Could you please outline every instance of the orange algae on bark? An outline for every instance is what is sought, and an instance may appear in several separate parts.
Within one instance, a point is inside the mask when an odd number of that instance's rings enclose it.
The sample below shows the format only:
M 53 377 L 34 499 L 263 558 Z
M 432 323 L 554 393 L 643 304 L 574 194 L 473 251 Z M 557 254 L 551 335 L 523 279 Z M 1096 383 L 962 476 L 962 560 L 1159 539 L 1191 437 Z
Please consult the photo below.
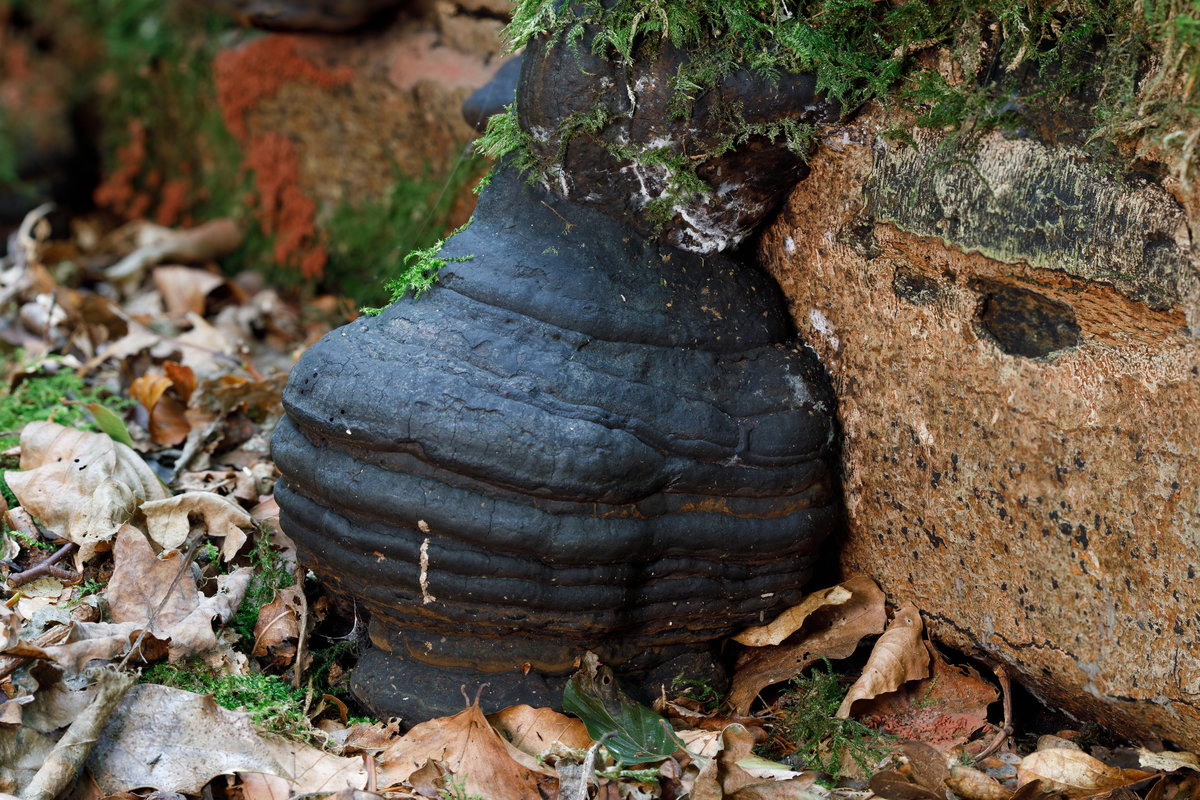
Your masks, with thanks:
M 244 146 L 243 168 L 253 171 L 257 202 L 254 213 L 264 233 L 275 236 L 273 255 L 276 264 L 298 268 L 305 279 L 318 278 L 323 274 L 327 256 L 323 238 L 316 226 L 316 203 L 300 189 L 300 163 L 295 144 L 281 132 L 273 131 L 251 133 L 246 118 L 253 108 L 288 83 L 307 82 L 328 89 L 350 83 L 354 72 L 347 67 L 323 68 L 303 58 L 297 50 L 304 37 L 277 33 L 219 53 L 214 62 L 214 78 L 218 102 L 226 127 Z
M 94 190 L 93 199 L 97 205 L 129 219 L 143 217 L 149 209 L 152 201 L 146 193 L 139 191 L 135 183 L 147 159 L 147 137 L 145 124 L 137 118 L 129 120 L 128 126 L 129 141 L 117 149 L 115 167 Z
M 315 224 L 316 204 L 300 190 L 298 183 L 299 158 L 292 142 L 280 132 L 268 132 L 252 136 L 245 149 L 244 167 L 254 171 L 254 182 L 258 197 L 255 206 L 255 216 L 265 234 L 276 236 L 273 255 L 277 264 L 298 267 L 306 279 L 321 277 L 328 256 L 322 238 Z
M 302 36 L 276 34 L 252 41 L 240 47 L 222 51 L 216 58 L 214 64 L 214 79 L 223 118 L 229 130 L 240 139 L 244 139 L 248 133 L 245 120 L 246 114 L 264 98 L 274 95 L 285 83 L 307 81 L 325 89 L 349 83 L 353 76 L 353 71 L 344 66 L 333 69 L 324 69 L 303 58 L 296 50 Z

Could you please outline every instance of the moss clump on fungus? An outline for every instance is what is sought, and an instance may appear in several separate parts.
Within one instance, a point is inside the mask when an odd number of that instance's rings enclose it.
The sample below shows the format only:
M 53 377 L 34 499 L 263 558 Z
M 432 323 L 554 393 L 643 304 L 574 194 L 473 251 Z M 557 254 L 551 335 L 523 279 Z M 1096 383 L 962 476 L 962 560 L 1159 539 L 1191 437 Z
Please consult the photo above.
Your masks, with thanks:
M 676 94 L 673 112 L 685 117 L 694 100 L 736 70 L 745 68 L 773 80 L 791 72 L 812 72 L 819 92 L 840 102 L 846 115 L 871 98 L 913 111 L 915 125 L 971 132 L 1020 123 L 1022 118 L 1055 113 L 1066 95 L 1078 95 L 1085 110 L 1076 119 L 1084 139 L 1100 147 L 1136 143 L 1136 155 L 1153 154 L 1186 182 L 1194 174 L 1200 140 L 1200 15 L 1187 0 L 1067 0 L 1063 3 L 1044 0 L 874 2 L 870 0 L 814 0 L 790 4 L 784 0 L 626 0 L 565 3 L 554 0 L 520 0 L 505 35 L 508 48 L 516 49 L 538 34 L 564 35 L 568 43 L 581 47 L 587 25 L 596 27 L 589 46 L 594 53 L 627 63 L 649 57 L 664 39 L 696 56 L 669 79 Z M 484 146 L 492 155 L 522 150 L 522 141 L 512 133 L 516 109 L 509 109 L 510 120 L 496 120 L 485 135 Z M 750 133 L 728 120 L 728 141 L 738 144 Z M 812 132 L 788 131 L 787 135 L 808 138 Z M 528 157 L 518 156 L 518 163 L 529 168 Z

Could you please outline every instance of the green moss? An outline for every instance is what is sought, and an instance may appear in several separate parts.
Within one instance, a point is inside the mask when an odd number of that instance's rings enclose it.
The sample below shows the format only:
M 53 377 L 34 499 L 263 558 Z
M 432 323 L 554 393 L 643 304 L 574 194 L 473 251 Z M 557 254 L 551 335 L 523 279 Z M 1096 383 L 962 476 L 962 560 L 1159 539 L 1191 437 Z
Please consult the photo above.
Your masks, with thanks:
M 217 704 L 229 710 L 245 710 L 259 729 L 303 741 L 314 742 L 321 738 L 307 717 L 307 692 L 292 688 L 285 679 L 278 676 L 256 673 L 237 675 L 226 672 L 215 672 L 201 665 L 187 666 L 160 664 L 148 668 L 141 678 L 141 683 L 152 683 L 201 694 L 211 695 Z
M 816 668 L 794 680 L 791 688 L 777 703 L 783 710 L 775 734 L 764 750 L 765 757 L 776 759 L 799 758 L 806 768 L 816 769 L 834 776 L 838 775 L 846 755 L 850 756 L 865 773 L 871 774 L 885 753 L 881 745 L 887 742 L 885 736 L 856 720 L 838 718 L 836 714 L 846 693 L 848 681 L 833 671 L 831 663 L 825 660 L 823 670 Z
M 119 414 L 133 405 L 131 400 L 117 396 L 105 387 L 95 387 L 85 384 L 84 380 L 64 366 L 56 370 L 26 376 L 14 389 L 0 388 L 0 450 L 11 448 L 18 443 L 20 431 L 26 424 L 36 421 L 52 420 L 60 424 L 91 431 L 100 431 L 94 421 L 82 404 L 99 403 Z M 0 491 L 10 506 L 18 505 L 8 486 L 0 475 Z M 11 470 L 16 469 L 17 463 L 0 464 L 0 469 Z M 19 361 L 20 351 L 14 356 Z
M 239 646 L 248 653 L 254 644 L 254 631 L 262 607 L 273 600 L 278 590 L 294 585 L 294 577 L 279 551 L 271 545 L 270 535 L 262 530 L 254 533 L 254 541 L 248 557 L 253 574 L 245 595 L 230 623 L 230 628 L 239 634 Z
M 387 305 L 397 302 L 410 292 L 415 299 L 432 287 L 440 271 L 448 262 L 461 262 L 470 260 L 472 256 L 448 257 L 441 257 L 440 252 L 446 240 L 439 240 L 428 247 L 411 251 L 403 258 L 403 268 L 398 276 L 385 282 L 384 287 L 390 294 Z M 376 316 L 383 311 L 385 307 L 362 307 L 361 312 L 368 316 Z M 470 221 L 454 231 L 451 235 L 457 234 L 469 226 Z
M 671 114 L 686 117 L 696 99 L 737 69 L 747 68 L 772 80 L 791 72 L 813 72 L 818 90 L 839 101 L 847 115 L 871 98 L 915 112 L 915 125 L 972 133 L 996 127 L 1012 127 L 1040 116 L 1062 118 L 1064 97 L 1072 96 L 1083 109 L 1068 124 L 1080 124 L 1082 138 L 1110 156 L 1119 143 L 1137 141 L 1143 154 L 1156 155 L 1186 181 L 1194 174 L 1200 142 L 1200 15 L 1190 0 L 960 1 L 916 0 L 901 4 L 856 0 L 813 0 L 791 4 L 777 0 L 627 0 L 563 3 L 556 0 L 520 0 L 505 35 L 509 48 L 519 47 L 534 35 L 565 35 L 569 46 L 581 46 L 585 25 L 596 26 L 591 51 L 624 63 L 653 57 L 664 39 L 697 55 L 670 78 L 675 93 Z M 760 132 L 729 119 L 725 132 L 739 143 Z M 812 131 L 775 131 L 802 149 L 812 137 Z M 952 70 L 936 69 L 925 55 L 938 50 L 954 64 Z M 519 151 L 523 142 L 514 134 L 505 134 L 506 148 Z

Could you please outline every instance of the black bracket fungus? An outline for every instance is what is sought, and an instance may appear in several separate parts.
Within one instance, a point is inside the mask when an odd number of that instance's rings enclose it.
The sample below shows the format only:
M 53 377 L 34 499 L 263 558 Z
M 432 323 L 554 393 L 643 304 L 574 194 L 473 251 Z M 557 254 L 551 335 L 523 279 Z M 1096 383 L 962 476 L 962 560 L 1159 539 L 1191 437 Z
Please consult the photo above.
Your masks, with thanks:
M 286 415 L 273 436 L 282 524 L 307 563 L 337 596 L 370 612 L 370 648 L 353 675 L 354 692 L 375 712 L 412 721 L 461 710 L 462 692 L 485 683 L 484 704 L 558 705 L 562 683 L 586 650 L 636 680 L 705 652 L 719 639 L 796 601 L 838 513 L 828 460 L 835 438 L 832 395 L 819 362 L 797 337 L 778 286 L 765 274 L 703 245 L 683 250 L 684 235 L 647 236 L 642 209 L 626 202 L 627 176 L 601 187 L 607 166 L 570 155 L 560 172 L 572 188 L 564 198 L 555 185 L 529 184 L 513 166 L 502 164 L 479 198 L 473 224 L 448 240 L 438 256 L 447 263 L 433 289 L 330 333 L 302 357 L 284 394 Z M 530 75 L 550 63 L 526 54 L 520 97 L 565 109 L 582 89 L 547 72 L 541 95 L 529 91 Z M 760 141 L 739 166 L 745 176 L 727 195 L 761 184 L 753 156 L 767 149 Z M 659 128 L 628 129 L 629 142 L 650 143 Z M 580 72 L 574 58 L 558 62 L 554 70 Z

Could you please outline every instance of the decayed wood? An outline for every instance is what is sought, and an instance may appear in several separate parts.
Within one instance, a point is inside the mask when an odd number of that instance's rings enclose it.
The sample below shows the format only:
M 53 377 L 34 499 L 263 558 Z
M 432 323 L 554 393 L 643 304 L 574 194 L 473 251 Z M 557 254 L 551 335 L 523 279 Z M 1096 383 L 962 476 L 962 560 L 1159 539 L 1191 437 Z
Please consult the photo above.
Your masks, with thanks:
M 1081 154 L 995 135 L 974 151 L 937 153 L 942 140 L 926 138 L 915 151 L 876 136 L 887 125 L 869 117 L 845 131 L 845 147 L 822 150 L 762 243 L 761 254 L 790 299 L 793 316 L 832 374 L 843 433 L 843 487 L 850 529 L 841 557 L 845 569 L 873 575 L 890 595 L 917 603 L 936 637 L 1011 667 L 1013 676 L 1052 704 L 1137 735 L 1154 735 L 1192 746 L 1200 740 L 1200 438 L 1200 347 L 1189 326 L 1197 320 L 1197 274 L 1183 209 L 1165 189 L 1144 179 L 1123 183 L 1091 169 Z

